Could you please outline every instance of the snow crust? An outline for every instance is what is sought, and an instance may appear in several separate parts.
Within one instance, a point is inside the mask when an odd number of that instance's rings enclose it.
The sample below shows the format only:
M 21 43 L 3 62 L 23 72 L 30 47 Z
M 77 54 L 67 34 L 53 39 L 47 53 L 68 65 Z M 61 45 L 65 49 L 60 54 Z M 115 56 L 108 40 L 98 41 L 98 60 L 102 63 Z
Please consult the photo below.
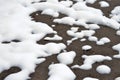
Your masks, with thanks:
M 72 64 L 74 60 L 75 56 L 76 58 L 76 53 L 73 51 L 68 52 L 60 53 L 57 57 L 58 61 L 61 63 L 68 65 L 68 64 Z
M 110 74 L 111 70 L 111 68 L 109 66 L 105 65 L 101 65 L 97 67 L 96 71 L 101 74 Z
M 80 65 L 75 65 L 71 67 L 74 68 L 79 68 L 84 70 L 88 70 L 92 69 L 92 65 L 97 62 L 101 62 L 105 60 L 109 60 L 108 61 L 112 60 L 112 58 L 108 56 L 98 55 L 92 55 L 86 56 L 88 55 L 83 55 L 82 58 L 85 59 L 83 63 L 83 65 L 79 66 Z
M 71 70 L 69 67 L 64 64 L 59 63 L 57 64 L 51 64 L 49 67 L 49 78 L 46 80 L 75 80 L 76 76 L 75 75 Z

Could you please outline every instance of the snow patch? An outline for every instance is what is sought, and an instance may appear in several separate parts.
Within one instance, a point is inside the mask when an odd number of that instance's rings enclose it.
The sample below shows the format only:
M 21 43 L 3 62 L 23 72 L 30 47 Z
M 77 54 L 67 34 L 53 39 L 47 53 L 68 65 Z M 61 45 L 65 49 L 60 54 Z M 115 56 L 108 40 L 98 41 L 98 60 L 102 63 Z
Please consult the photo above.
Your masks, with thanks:
M 73 51 L 68 52 L 60 53 L 57 57 L 58 61 L 61 63 L 68 65 L 68 64 L 72 64 L 76 55 L 77 54 Z
M 120 47 L 120 43 L 118 44 L 113 46 L 112 49 L 118 51 L 119 53 L 118 55 L 114 55 L 114 58 L 120 58 Z
M 46 80 L 75 80 L 76 76 L 75 75 L 71 70 L 71 69 L 64 64 L 58 63 L 60 64 L 51 64 L 49 67 L 49 75 L 50 77 Z
M 111 70 L 111 68 L 106 65 L 101 65 L 97 67 L 96 71 L 101 74 L 110 74 Z
M 63 38 L 58 35 L 54 35 L 53 37 L 45 37 L 44 40 L 62 40 Z
M 110 15 L 112 18 L 113 19 L 119 22 L 120 22 L 120 6 L 116 6 L 111 12 L 111 15 Z
M 84 64 L 80 66 L 79 65 L 75 65 L 71 67 L 74 68 L 79 68 L 85 70 L 90 70 L 91 69 L 93 64 L 97 62 L 101 62 L 105 60 L 109 60 L 108 61 L 112 60 L 112 58 L 108 56 L 98 55 L 92 55 L 86 56 L 88 55 L 83 55 L 82 58 L 85 59 L 83 63 L 84 63 Z
M 87 77 L 82 80 L 98 80 L 100 79 L 89 77 Z
M 104 1 L 100 1 L 99 3 L 101 7 L 109 7 L 110 6 L 108 2 Z
M 93 48 L 89 45 L 84 45 L 83 47 L 82 45 L 82 50 L 89 50 Z

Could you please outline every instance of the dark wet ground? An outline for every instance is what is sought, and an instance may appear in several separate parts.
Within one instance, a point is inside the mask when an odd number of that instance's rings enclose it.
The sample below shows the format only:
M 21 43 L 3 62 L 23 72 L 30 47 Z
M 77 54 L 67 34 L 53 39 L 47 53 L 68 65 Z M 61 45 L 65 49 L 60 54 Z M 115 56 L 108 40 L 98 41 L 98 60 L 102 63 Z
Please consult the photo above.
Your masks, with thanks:
M 67 51 L 71 51 L 71 50 L 76 52 L 77 54 L 76 58 L 75 59 L 73 64 L 69 65 L 70 68 L 73 65 L 77 64 L 81 65 L 83 63 L 83 59 L 80 57 L 84 54 L 88 55 L 99 54 L 109 56 L 113 57 L 112 56 L 119 53 L 117 51 L 113 51 L 112 48 L 113 45 L 120 43 L 120 36 L 115 35 L 116 31 L 112 29 L 105 26 L 101 26 L 100 24 L 101 28 L 102 29 L 96 30 L 95 36 L 96 36 L 100 39 L 102 37 L 108 37 L 111 41 L 111 42 L 102 46 L 97 46 L 95 42 L 91 42 L 87 40 L 88 41 L 82 42 L 79 41 L 81 40 L 75 40 L 71 45 L 67 46 Z M 94 64 L 92 69 L 87 71 L 79 69 L 72 69 L 72 70 L 76 75 L 77 76 L 76 80 L 81 80 L 85 77 L 93 77 L 97 78 L 101 80 L 114 80 L 115 78 L 120 76 L 120 59 L 114 59 L 114 57 L 112 61 L 104 61 L 100 63 L 96 63 Z M 39 11 L 32 14 L 31 15 L 33 19 L 34 20 L 38 22 L 42 22 L 46 23 L 50 26 L 54 24 L 56 27 L 52 28 L 59 33 L 57 34 L 64 38 L 63 39 L 62 41 L 50 41 L 44 40 L 42 39 L 36 43 L 45 44 L 49 42 L 53 42 L 60 43 L 60 42 L 66 44 L 66 41 L 71 39 L 71 37 L 66 34 L 66 31 L 70 29 L 71 26 L 67 25 L 53 23 L 53 17 L 45 15 L 41 15 L 40 12 L 41 11 Z M 58 63 L 57 59 L 56 58 L 57 55 L 54 55 L 46 58 L 48 59 L 44 62 L 38 65 L 35 72 L 30 75 L 30 77 L 33 77 L 29 80 L 47 80 L 48 76 L 48 67 L 52 62 L 57 63 Z M 105 13 L 104 15 L 108 17 L 111 11 L 116 5 L 120 5 L 120 0 L 105 0 L 109 2 L 111 7 L 105 8 L 100 8 L 100 7 L 97 1 L 94 5 L 87 4 L 90 6 L 94 6 L 93 7 L 99 8 Z M 110 66 L 110 67 L 112 70 L 112 72 L 110 74 L 102 75 L 96 72 L 96 66 L 103 64 Z M 0 80 L 2 80 L 8 75 L 12 73 L 14 73 L 20 71 L 20 69 L 16 67 L 14 67 L 10 69 L 1 73 L 0 76 Z M 82 51 L 81 47 L 86 44 L 88 44 L 92 46 L 93 47 L 92 50 L 88 51 Z M 79 30 L 84 30 L 86 29 L 81 26 Z M 61 13 L 60 17 L 66 16 L 62 14 Z M 50 34 L 46 36 L 53 36 L 53 34 Z M 35 15 L 37 13 L 40 15 Z

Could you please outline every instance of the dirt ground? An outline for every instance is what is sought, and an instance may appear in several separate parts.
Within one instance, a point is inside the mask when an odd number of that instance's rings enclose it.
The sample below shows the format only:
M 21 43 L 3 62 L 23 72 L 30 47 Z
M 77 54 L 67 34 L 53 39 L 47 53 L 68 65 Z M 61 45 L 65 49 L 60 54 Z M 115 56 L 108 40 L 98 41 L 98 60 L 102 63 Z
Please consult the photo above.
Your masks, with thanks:
M 102 37 L 108 37 L 111 41 L 111 42 L 102 46 L 97 46 L 95 42 L 91 42 L 89 41 L 88 40 L 84 42 L 80 42 L 80 40 L 75 40 L 71 45 L 67 46 L 67 51 L 74 51 L 78 54 L 77 55 L 75 59 L 73 64 L 69 65 L 70 68 L 73 65 L 77 64 L 81 65 L 83 63 L 83 59 L 80 57 L 84 54 L 88 55 L 95 54 L 99 54 L 107 56 L 111 56 L 111 57 L 119 52 L 112 50 L 112 46 L 116 44 L 120 43 L 120 36 L 115 35 L 116 31 L 112 29 L 105 26 L 100 25 L 102 29 L 96 30 L 95 36 L 96 36 L 100 39 Z M 101 80 L 114 80 L 116 77 L 120 76 L 120 59 L 116 59 L 114 57 L 112 61 L 105 61 L 100 63 L 96 63 L 94 64 L 92 69 L 90 70 L 86 70 L 76 69 L 72 69 L 72 70 L 76 75 L 77 76 L 76 80 L 81 80 L 85 77 L 93 77 L 97 78 Z M 53 17 L 45 15 L 41 15 L 40 13 L 42 12 L 38 11 L 31 14 L 32 19 L 38 22 L 42 22 L 47 23 L 49 26 L 53 25 L 57 25 L 53 29 L 59 33 L 57 34 L 63 37 L 63 40 L 61 41 L 51 41 L 43 40 L 38 41 L 39 44 L 45 44 L 51 42 L 62 43 L 66 44 L 66 41 L 71 39 L 71 37 L 66 34 L 66 31 L 70 29 L 71 27 L 72 26 L 66 25 L 53 23 Z M 56 58 L 57 55 L 52 55 L 54 56 L 47 57 L 45 62 L 42 63 L 38 65 L 35 71 L 35 73 L 33 73 L 30 75 L 31 79 L 29 80 L 47 80 L 48 76 L 48 67 L 52 62 L 57 63 L 59 63 L 58 62 Z M 100 7 L 97 1 L 94 5 L 88 4 L 88 6 L 93 6 L 91 7 L 99 8 L 105 13 L 104 15 L 108 17 L 108 16 L 113 8 L 118 5 L 120 6 L 120 0 L 105 0 L 109 2 L 111 7 L 105 8 L 100 8 Z M 110 66 L 110 67 L 112 70 L 112 72 L 110 74 L 102 75 L 96 72 L 96 66 L 103 64 Z M 0 74 L 0 80 L 4 80 L 5 77 L 10 74 L 13 73 L 20 71 L 21 70 L 17 67 L 13 67 L 8 70 L 4 71 Z M 81 48 L 82 46 L 86 44 L 91 45 L 93 47 L 92 50 L 84 52 Z M 80 27 L 79 31 L 81 30 L 85 30 L 85 28 L 81 26 L 78 27 Z M 66 16 L 62 14 L 61 13 L 60 17 Z M 53 34 L 50 34 L 46 36 L 53 36 Z M 40 15 L 35 15 L 37 13 Z M 78 26 L 73 25 L 76 27 Z

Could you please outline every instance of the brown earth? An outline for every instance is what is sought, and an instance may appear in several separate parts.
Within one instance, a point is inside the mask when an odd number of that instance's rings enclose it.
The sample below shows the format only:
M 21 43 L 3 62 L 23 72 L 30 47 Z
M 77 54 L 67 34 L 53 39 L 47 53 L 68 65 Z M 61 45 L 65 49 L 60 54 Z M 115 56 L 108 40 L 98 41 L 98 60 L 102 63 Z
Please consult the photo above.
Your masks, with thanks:
M 96 30 L 95 36 L 96 36 L 100 39 L 102 37 L 108 37 L 111 41 L 111 42 L 102 46 L 97 46 L 95 42 L 91 42 L 87 40 L 88 41 L 82 42 L 78 41 L 80 40 L 75 40 L 71 45 L 67 46 L 67 51 L 74 51 L 78 54 L 77 55 L 75 59 L 73 64 L 69 65 L 70 68 L 73 65 L 77 64 L 81 65 L 83 63 L 83 59 L 80 57 L 84 54 L 88 55 L 99 54 L 103 55 L 110 56 L 112 57 L 113 55 L 118 54 L 118 52 L 113 50 L 112 51 L 112 46 L 116 44 L 120 43 L 120 36 L 115 35 L 116 31 L 112 29 L 105 26 L 100 25 L 102 29 Z M 86 70 L 76 69 L 72 69 L 72 70 L 76 75 L 77 76 L 76 80 L 81 80 L 85 77 L 93 77 L 97 78 L 101 80 L 114 80 L 115 78 L 120 76 L 120 59 L 114 59 L 114 57 L 112 61 L 104 61 L 100 63 L 96 63 L 94 64 L 92 69 L 90 70 Z M 63 37 L 63 40 L 61 41 L 51 41 L 43 40 L 38 41 L 39 44 L 45 44 L 51 42 L 62 43 L 66 44 L 66 41 L 71 39 L 71 37 L 66 34 L 66 31 L 70 29 L 72 27 L 68 25 L 66 25 L 53 23 L 53 17 L 45 15 L 41 15 L 40 13 L 42 12 L 38 11 L 31 14 L 31 15 L 33 19 L 34 20 L 38 22 L 42 22 L 46 23 L 50 26 L 54 24 L 56 27 L 52 28 L 59 33 L 57 34 Z M 33 73 L 30 75 L 31 79 L 29 80 L 47 80 L 48 76 L 48 67 L 52 62 L 57 63 L 58 63 L 57 59 L 56 58 L 57 55 L 52 55 L 54 56 L 47 57 L 45 62 L 42 63 L 38 65 L 35 71 L 35 73 Z M 108 17 L 111 11 L 115 6 L 120 5 L 120 0 L 105 0 L 109 2 L 111 7 L 105 8 L 100 8 L 100 7 L 97 0 L 97 2 L 94 5 L 88 4 L 88 6 L 93 6 L 91 7 L 99 8 L 105 13 L 104 15 Z M 110 74 L 102 75 L 96 72 L 96 66 L 103 64 L 110 66 L 110 67 L 112 70 L 112 72 Z M 8 70 L 4 71 L 0 74 L 0 80 L 4 80 L 5 77 L 10 74 L 13 73 L 20 71 L 21 70 L 17 67 L 13 67 Z M 82 51 L 81 47 L 86 44 L 88 44 L 92 46 L 93 47 L 92 50 L 88 51 Z M 81 28 L 78 30 L 85 30 L 85 28 L 81 26 L 78 26 Z M 61 13 L 60 17 L 66 16 L 62 14 Z M 53 36 L 53 34 L 50 34 L 46 36 Z M 37 13 L 40 15 L 35 15 Z

